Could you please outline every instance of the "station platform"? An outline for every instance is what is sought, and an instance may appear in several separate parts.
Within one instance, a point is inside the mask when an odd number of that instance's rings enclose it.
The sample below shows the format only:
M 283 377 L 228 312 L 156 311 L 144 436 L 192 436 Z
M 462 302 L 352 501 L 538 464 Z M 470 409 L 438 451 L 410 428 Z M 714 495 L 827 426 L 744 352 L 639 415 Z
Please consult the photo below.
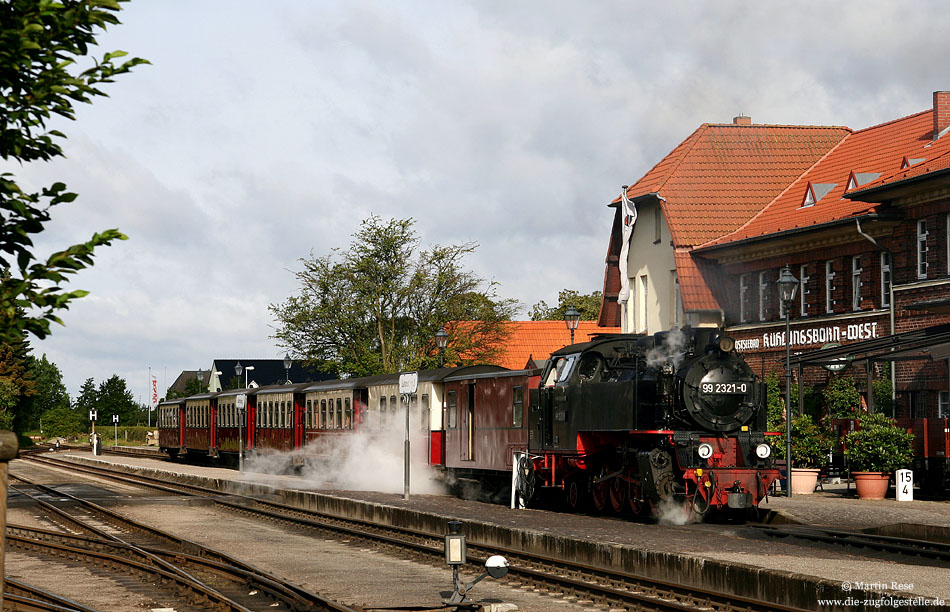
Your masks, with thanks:
M 405 501 L 401 492 L 402 482 L 393 483 L 393 492 L 337 490 L 298 477 L 160 461 L 153 458 L 103 455 L 72 451 L 56 454 L 75 461 L 124 465 L 130 470 L 161 473 L 171 479 L 213 486 L 223 491 L 276 496 L 286 503 L 380 523 L 444 533 L 447 520 L 462 520 L 466 537 L 480 545 L 536 552 L 557 556 L 571 555 L 574 560 L 651 577 L 767 599 L 806 609 L 837 610 L 887 609 L 912 610 L 919 606 L 881 605 L 881 593 L 950 602 L 949 564 L 869 551 L 830 547 L 797 540 L 770 538 L 740 524 L 637 522 L 625 518 L 582 515 L 542 509 L 511 510 L 505 505 L 479 502 L 442 494 L 413 494 Z M 848 529 L 917 537 L 894 526 L 915 525 L 931 534 L 950 534 L 950 501 L 861 501 L 844 485 L 824 485 L 824 491 L 789 498 L 770 496 L 761 506 L 783 522 Z M 837 606 L 819 603 L 824 599 L 849 599 L 853 602 Z M 867 599 L 871 604 L 855 606 L 854 599 Z M 928 605 L 926 609 L 944 609 L 936 605 Z

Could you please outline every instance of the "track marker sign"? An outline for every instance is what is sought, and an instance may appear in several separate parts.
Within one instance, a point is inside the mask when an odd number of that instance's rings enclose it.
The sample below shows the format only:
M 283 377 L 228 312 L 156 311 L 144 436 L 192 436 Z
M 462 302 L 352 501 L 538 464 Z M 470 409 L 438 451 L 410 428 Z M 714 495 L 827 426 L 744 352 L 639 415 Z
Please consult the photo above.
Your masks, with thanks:
M 409 372 L 407 373 L 401 373 L 399 377 L 399 390 L 401 394 L 412 394 L 416 393 L 418 386 L 418 372 Z

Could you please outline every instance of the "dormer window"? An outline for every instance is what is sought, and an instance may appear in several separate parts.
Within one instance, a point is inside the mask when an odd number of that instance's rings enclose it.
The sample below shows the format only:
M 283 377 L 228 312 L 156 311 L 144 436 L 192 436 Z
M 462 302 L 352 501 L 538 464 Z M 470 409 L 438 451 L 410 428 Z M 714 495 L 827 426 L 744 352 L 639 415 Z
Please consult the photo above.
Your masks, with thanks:
M 806 188 L 805 196 L 802 205 L 803 208 L 812 206 L 818 202 L 833 189 L 836 187 L 837 183 L 813 183 L 809 182 Z
M 866 172 L 857 173 L 851 170 L 846 191 L 848 191 L 869 183 L 878 178 L 882 173 Z
M 905 156 L 902 161 L 901 168 L 903 170 L 925 161 L 926 161 L 926 158 L 909 158 Z

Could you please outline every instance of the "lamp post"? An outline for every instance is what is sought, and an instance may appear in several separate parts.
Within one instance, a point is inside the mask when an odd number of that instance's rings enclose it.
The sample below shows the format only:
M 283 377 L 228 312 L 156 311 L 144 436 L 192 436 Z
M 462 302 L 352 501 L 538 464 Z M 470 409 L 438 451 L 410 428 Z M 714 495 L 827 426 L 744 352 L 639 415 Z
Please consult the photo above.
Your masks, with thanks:
M 198 382 L 198 390 L 200 394 L 203 384 L 203 371 L 199 368 L 196 373 L 196 377 Z
M 437 346 L 439 350 L 440 361 L 439 362 L 440 368 L 444 366 L 444 355 L 448 340 L 449 335 L 445 332 L 444 327 L 440 327 L 439 331 L 435 335 Z
M 574 344 L 575 334 L 575 330 L 577 329 L 581 315 L 581 313 L 576 309 L 572 303 L 564 315 L 564 320 L 567 327 L 570 331 L 571 337 L 571 344 Z
M 786 352 L 785 367 L 786 389 L 786 473 L 787 497 L 791 496 L 792 457 L 791 446 L 791 381 L 790 358 L 790 306 L 797 292 L 799 281 L 794 276 L 788 263 L 782 270 L 777 283 L 779 290 L 779 296 L 784 306 L 786 327 L 784 340 Z
M 246 413 L 246 393 L 241 400 L 240 397 L 236 402 L 236 406 L 238 411 L 239 435 L 239 472 L 243 474 L 244 468 L 244 441 L 243 437 L 244 429 L 244 421 Z M 235 372 L 238 377 L 243 371 L 245 378 L 245 391 L 248 387 L 248 372 L 254 370 L 256 366 L 243 366 L 239 361 L 235 367 Z
M 293 364 L 293 360 L 289 356 L 289 354 L 285 354 L 285 356 L 283 360 L 283 364 L 285 369 L 285 384 L 290 384 L 289 375 L 289 370 Z

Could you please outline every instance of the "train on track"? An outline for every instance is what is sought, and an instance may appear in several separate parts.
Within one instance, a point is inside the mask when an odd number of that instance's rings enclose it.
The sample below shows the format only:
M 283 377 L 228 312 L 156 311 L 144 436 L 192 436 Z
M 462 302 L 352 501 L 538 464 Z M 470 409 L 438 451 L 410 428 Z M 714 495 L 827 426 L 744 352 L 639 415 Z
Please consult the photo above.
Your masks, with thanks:
M 773 464 L 766 433 L 765 386 L 734 349 L 734 341 L 717 330 L 688 328 L 651 335 L 618 334 L 598 336 L 588 342 L 571 345 L 553 353 L 543 369 L 513 371 L 494 366 L 467 366 L 419 371 L 417 393 L 402 398 L 398 388 L 398 374 L 207 393 L 159 404 L 159 446 L 172 457 L 201 455 L 233 460 L 242 448 L 256 455 L 286 452 L 299 464 L 321 466 L 334 442 L 354 436 L 372 437 L 403 428 L 404 399 L 425 442 L 412 450 L 451 483 L 476 482 L 503 487 L 515 481 L 514 490 L 524 503 L 554 496 L 571 508 L 654 516 L 665 503 L 702 515 L 711 509 L 740 511 L 757 507 L 780 474 Z

